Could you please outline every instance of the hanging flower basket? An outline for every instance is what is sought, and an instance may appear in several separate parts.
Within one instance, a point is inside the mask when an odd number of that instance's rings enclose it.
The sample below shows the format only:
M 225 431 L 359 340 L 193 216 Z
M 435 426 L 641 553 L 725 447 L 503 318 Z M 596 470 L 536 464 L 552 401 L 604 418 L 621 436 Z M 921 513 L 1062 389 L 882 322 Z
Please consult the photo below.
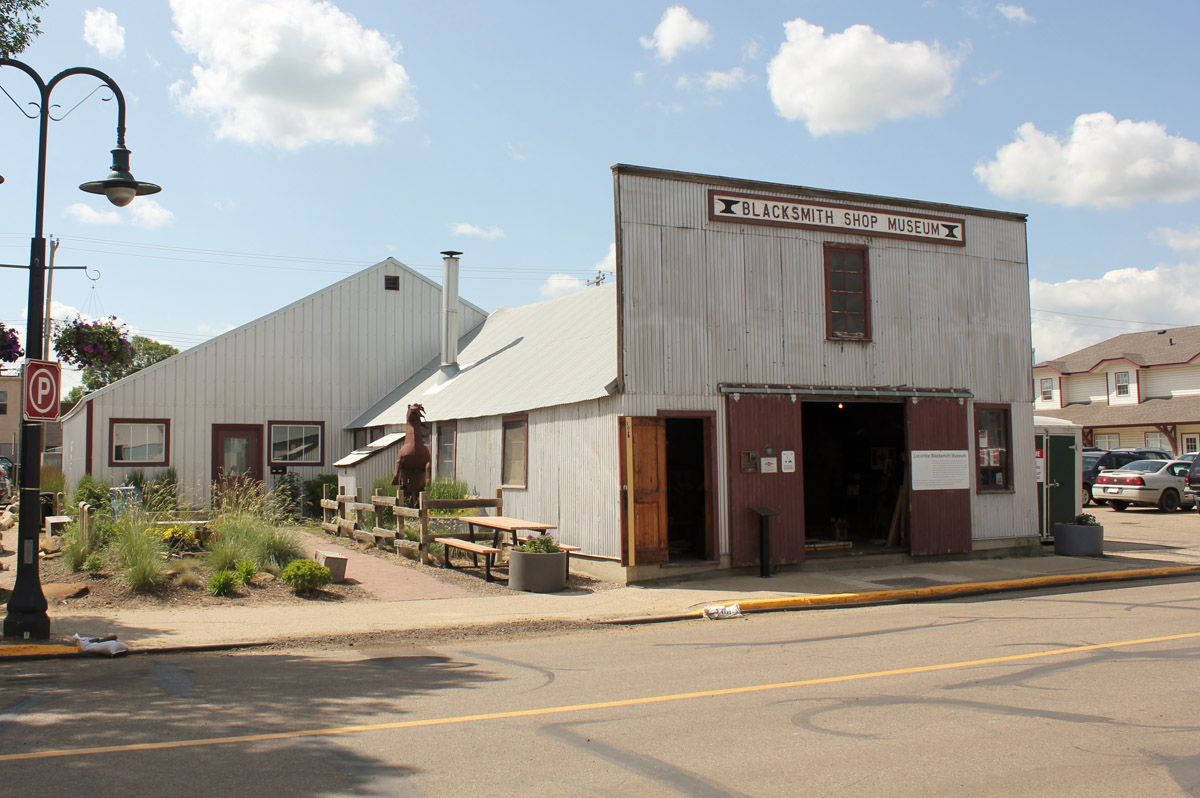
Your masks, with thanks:
M 11 363 L 18 361 L 24 354 L 24 351 L 20 345 L 18 331 L 0 324 L 0 362 Z
M 126 326 L 113 316 L 102 320 L 84 321 L 80 316 L 71 321 L 56 325 L 54 337 L 54 348 L 61 361 L 81 368 L 101 366 L 113 366 L 127 364 L 132 360 L 133 349 Z

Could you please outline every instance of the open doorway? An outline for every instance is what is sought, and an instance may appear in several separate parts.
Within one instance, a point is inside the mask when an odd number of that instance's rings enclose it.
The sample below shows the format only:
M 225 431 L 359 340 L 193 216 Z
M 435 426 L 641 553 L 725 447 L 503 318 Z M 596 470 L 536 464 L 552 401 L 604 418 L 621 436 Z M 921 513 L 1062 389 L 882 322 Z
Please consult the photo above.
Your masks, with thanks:
M 805 509 L 805 541 L 813 553 L 825 551 L 842 553 L 885 550 L 899 547 L 897 506 L 905 476 L 905 420 L 903 402 L 805 402 L 803 410 L 803 462 Z M 908 511 L 901 506 L 899 513 Z
M 710 454 L 707 449 L 706 422 L 704 418 L 683 418 L 667 417 L 665 423 L 667 489 L 667 516 L 669 560 L 673 562 L 710 559 L 708 554 L 710 489 L 709 468 Z

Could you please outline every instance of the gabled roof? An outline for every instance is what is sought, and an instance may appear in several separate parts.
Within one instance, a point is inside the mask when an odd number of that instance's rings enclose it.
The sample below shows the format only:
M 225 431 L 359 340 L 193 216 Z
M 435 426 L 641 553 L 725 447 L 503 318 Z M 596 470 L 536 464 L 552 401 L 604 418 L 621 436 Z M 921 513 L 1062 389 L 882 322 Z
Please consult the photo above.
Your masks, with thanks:
M 1087 373 L 1108 362 L 1125 361 L 1138 368 L 1188 364 L 1200 356 L 1200 326 L 1188 326 L 1154 331 L 1130 333 L 1117 336 L 1053 360 L 1039 362 L 1033 368 L 1048 368 L 1063 374 Z
M 404 424 L 409 403 L 422 403 L 427 421 L 494 416 L 596 399 L 613 393 L 617 376 L 617 313 L 615 284 L 608 284 L 527 306 L 501 308 L 487 318 L 483 324 L 461 339 L 458 366 L 442 368 L 438 357 L 348 425 L 347 429 Z
M 1161 424 L 1192 424 L 1200 422 L 1200 396 L 1182 396 L 1171 398 L 1151 398 L 1134 405 L 1122 405 L 1112 406 L 1102 402 L 1072 404 L 1062 408 L 1038 410 L 1036 415 L 1066 420 L 1084 427 L 1151 426 Z

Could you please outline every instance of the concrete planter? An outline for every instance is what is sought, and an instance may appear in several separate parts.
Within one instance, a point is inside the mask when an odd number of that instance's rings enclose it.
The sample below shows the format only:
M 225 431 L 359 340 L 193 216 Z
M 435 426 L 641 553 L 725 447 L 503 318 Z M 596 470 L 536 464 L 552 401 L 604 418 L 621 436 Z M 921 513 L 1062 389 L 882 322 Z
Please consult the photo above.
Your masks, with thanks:
M 1055 523 L 1054 528 L 1054 554 L 1069 556 L 1103 556 L 1103 526 L 1095 525 L 1081 525 L 1062 523 Z
M 549 593 L 561 591 L 566 587 L 567 552 L 545 553 L 515 551 L 509 551 L 509 580 L 508 585 L 511 589 L 539 593 Z

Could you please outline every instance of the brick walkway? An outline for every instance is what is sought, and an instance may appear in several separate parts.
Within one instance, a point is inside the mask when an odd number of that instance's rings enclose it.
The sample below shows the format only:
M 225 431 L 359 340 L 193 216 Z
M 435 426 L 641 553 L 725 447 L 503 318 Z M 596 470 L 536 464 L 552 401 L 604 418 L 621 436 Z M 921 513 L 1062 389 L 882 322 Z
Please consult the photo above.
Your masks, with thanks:
M 297 531 L 306 555 L 311 557 L 316 550 L 334 551 L 347 559 L 346 572 L 347 582 L 355 583 L 378 598 L 385 601 L 399 601 L 473 597 L 471 593 L 424 575 L 409 567 L 393 564 L 381 558 L 340 545 L 336 539 Z

